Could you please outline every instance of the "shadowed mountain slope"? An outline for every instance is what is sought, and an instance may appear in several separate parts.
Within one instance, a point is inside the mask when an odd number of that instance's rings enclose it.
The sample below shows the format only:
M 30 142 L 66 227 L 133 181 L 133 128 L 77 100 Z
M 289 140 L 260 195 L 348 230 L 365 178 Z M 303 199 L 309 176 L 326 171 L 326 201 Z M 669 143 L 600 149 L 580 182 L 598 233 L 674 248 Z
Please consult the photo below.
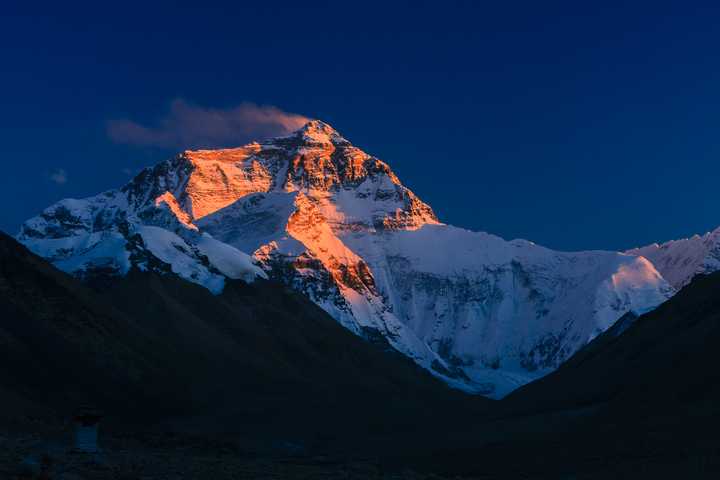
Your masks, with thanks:
M 720 427 L 720 373 L 717 368 L 720 337 L 720 272 L 697 277 L 671 299 L 653 311 L 637 318 L 626 317 L 574 355 L 556 371 L 521 388 L 494 406 L 491 415 L 480 418 L 452 436 L 456 440 L 432 451 L 433 466 L 443 471 L 492 478 L 714 478 L 720 473 L 720 452 L 718 438 Z
M 717 444 L 719 397 L 716 344 L 720 338 L 720 274 L 699 277 L 660 308 L 635 320 L 627 317 L 580 351 L 554 373 L 523 388 L 499 403 L 450 390 L 378 338 L 376 343 L 366 342 L 348 331 L 299 293 L 268 281 L 229 281 L 221 296 L 172 275 L 134 271 L 123 277 L 109 277 L 84 285 L 51 266 L 7 236 L 0 236 L 1 393 L 2 421 L 36 413 L 64 415 L 80 403 L 95 403 L 108 413 L 109 430 L 132 429 L 142 420 L 158 431 L 177 430 L 213 437 L 231 438 L 245 445 L 293 444 L 309 451 L 377 455 L 390 469 L 408 467 L 483 478 L 612 478 L 625 474 L 637 478 L 709 478 L 720 466 Z
M 342 421 L 344 436 L 354 432 L 364 438 L 410 427 L 432 411 L 450 412 L 469 401 L 464 394 L 452 390 L 382 342 L 370 343 L 351 333 L 305 297 L 285 287 L 261 280 L 250 284 L 231 280 L 219 296 L 175 276 L 138 272 L 85 285 L 59 271 L 6 235 L 0 235 L 0 342 L 0 386 L 20 400 L 2 405 L 7 416 L 23 415 L 18 405 L 34 405 L 38 410 L 63 415 L 87 402 L 106 411 L 111 422 L 148 421 L 200 432 L 239 432 L 255 438 L 299 438 L 305 443 L 330 440 Z
M 536 409 L 551 408 L 568 408 L 605 403 L 620 408 L 635 407 L 654 411 L 668 408 L 698 406 L 720 397 L 720 372 L 716 367 L 718 358 L 717 347 L 720 341 L 720 272 L 709 275 L 700 275 L 674 297 L 653 311 L 640 317 L 625 329 L 620 322 L 577 353 L 556 372 L 519 390 L 508 398 L 508 404 L 530 401 Z

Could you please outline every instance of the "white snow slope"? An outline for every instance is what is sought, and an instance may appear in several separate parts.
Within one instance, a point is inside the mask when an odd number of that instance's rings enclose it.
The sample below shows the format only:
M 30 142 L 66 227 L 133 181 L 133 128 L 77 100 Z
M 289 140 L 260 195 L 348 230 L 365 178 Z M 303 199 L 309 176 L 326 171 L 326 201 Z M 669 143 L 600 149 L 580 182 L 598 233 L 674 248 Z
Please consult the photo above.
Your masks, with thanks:
M 654 244 L 630 250 L 625 253 L 632 255 L 640 255 L 650 260 L 667 281 L 676 289 L 680 289 L 689 283 L 696 274 L 708 274 L 720 270 L 720 227 L 701 236 L 695 235 L 689 238 L 671 241 L 661 244 Z
M 249 280 L 263 275 L 303 292 L 350 330 L 372 341 L 387 343 L 454 387 L 497 398 L 555 369 L 569 356 L 628 312 L 643 313 L 664 301 L 675 292 L 648 260 L 636 254 L 599 251 L 568 253 L 553 251 L 523 240 L 507 241 L 486 233 L 472 232 L 440 223 L 430 207 L 403 186 L 387 164 L 359 150 L 323 122 L 313 120 L 292 135 L 234 149 L 189 151 L 142 172 L 123 188 L 83 200 L 63 200 L 24 224 L 17 239 L 64 270 L 80 276 L 126 274 L 131 268 L 173 273 L 220 293 L 227 277 Z

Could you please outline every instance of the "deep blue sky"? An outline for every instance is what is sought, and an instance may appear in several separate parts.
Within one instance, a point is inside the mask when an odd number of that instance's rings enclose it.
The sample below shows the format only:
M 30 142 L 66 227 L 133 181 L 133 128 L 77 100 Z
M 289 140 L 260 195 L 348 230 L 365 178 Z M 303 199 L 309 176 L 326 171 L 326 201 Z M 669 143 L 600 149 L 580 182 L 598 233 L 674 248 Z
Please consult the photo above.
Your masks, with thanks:
M 151 125 L 167 114 L 171 100 L 179 99 L 208 108 L 228 109 L 246 101 L 269 105 L 329 122 L 356 145 L 388 162 L 406 184 L 433 207 L 444 222 L 511 238 L 522 237 L 557 249 L 624 248 L 703 232 L 720 225 L 720 7 L 690 2 L 389 2 L 256 2 L 256 7 L 207 2 L 185 7 L 152 2 L 81 5 L 74 2 L 5 6 L 0 23 L 0 131 L 2 174 L 0 178 L 0 227 L 14 234 L 22 221 L 62 197 L 84 197 L 123 184 L 129 177 L 122 171 L 149 165 L 171 154 L 169 150 L 115 144 L 107 135 L 107 121 L 122 118 Z M 63 169 L 67 182 L 58 184 L 49 177 Z

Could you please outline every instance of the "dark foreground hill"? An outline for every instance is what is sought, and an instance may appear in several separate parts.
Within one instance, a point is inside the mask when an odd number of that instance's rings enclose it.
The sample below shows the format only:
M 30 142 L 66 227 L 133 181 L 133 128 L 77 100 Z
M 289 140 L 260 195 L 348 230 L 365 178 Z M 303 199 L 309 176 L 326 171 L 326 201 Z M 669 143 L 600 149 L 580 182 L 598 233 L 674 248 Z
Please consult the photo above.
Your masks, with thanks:
M 495 406 L 491 419 L 484 418 L 472 425 L 455 445 L 438 448 L 434 453 L 434 464 L 446 470 L 469 475 L 487 475 L 491 478 L 665 478 L 717 478 L 720 473 L 720 283 L 720 273 L 698 277 L 669 301 L 629 325 L 620 323 L 579 351 L 555 372 L 518 390 Z M 470 446 L 473 437 L 477 445 Z
M 230 282 L 220 297 L 175 277 L 137 272 L 84 285 L 54 268 L 5 235 L 0 238 L 0 426 L 6 433 L 0 465 L 32 450 L 22 438 L 42 439 L 67 430 L 62 423 L 79 405 L 90 404 L 104 410 L 103 437 L 116 477 L 106 469 L 80 478 L 271 478 L 291 478 L 302 473 L 307 478 L 386 478 L 383 472 L 398 472 L 408 468 L 466 478 L 714 478 L 720 469 L 720 389 L 717 348 L 720 337 L 720 274 L 700 277 L 660 308 L 638 319 L 624 331 L 618 327 L 597 338 L 554 373 L 523 388 L 499 403 L 450 390 L 404 357 L 352 335 L 304 297 L 275 284 Z M 292 463 L 276 457 L 292 453 Z M 176 477 L 162 476 L 171 469 Z
M 6 235 L 0 235 L 0 392 L 0 420 L 8 422 L 30 415 L 63 418 L 81 405 L 90 404 L 104 411 L 113 428 L 165 428 L 210 435 L 239 435 L 263 445 L 286 441 L 301 448 L 352 449 L 355 443 L 369 445 L 403 433 L 409 437 L 420 421 L 432 432 L 461 405 L 484 405 L 490 403 L 449 389 L 409 360 L 382 345 L 369 343 L 352 334 L 300 294 L 270 282 L 230 282 L 219 297 L 205 289 L 175 277 L 139 272 L 94 284 L 82 284 L 48 264 Z
M 628 329 L 616 328 L 610 329 L 575 355 L 556 372 L 522 389 L 507 399 L 507 404 L 531 403 L 534 410 L 580 407 L 601 404 L 626 409 L 631 406 L 645 413 L 666 415 L 670 411 L 679 414 L 692 411 L 699 413 L 720 398 L 720 372 L 718 368 L 720 337 L 720 273 L 696 277 L 692 283 L 663 305 L 638 319 Z

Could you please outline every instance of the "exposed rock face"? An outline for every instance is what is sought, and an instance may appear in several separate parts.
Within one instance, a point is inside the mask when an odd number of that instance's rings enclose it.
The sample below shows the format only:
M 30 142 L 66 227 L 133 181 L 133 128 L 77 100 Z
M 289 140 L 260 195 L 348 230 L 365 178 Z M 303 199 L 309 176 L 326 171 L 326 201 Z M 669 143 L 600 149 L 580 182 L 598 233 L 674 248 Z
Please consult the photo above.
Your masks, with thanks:
M 123 275 L 133 268 L 171 272 L 216 291 L 222 290 L 224 277 L 251 279 L 264 274 L 302 291 L 348 329 L 369 339 L 385 341 L 455 387 L 497 397 L 550 371 L 627 312 L 641 313 L 657 306 L 674 292 L 652 265 L 642 257 L 612 252 L 557 253 L 523 240 L 506 241 L 493 235 L 468 231 L 440 223 L 430 207 L 404 186 L 386 163 L 357 149 L 325 123 L 313 120 L 292 135 L 234 149 L 190 151 L 142 172 L 122 189 L 84 200 L 64 200 L 26 223 L 17 238 L 61 268 L 81 276 L 99 272 Z

